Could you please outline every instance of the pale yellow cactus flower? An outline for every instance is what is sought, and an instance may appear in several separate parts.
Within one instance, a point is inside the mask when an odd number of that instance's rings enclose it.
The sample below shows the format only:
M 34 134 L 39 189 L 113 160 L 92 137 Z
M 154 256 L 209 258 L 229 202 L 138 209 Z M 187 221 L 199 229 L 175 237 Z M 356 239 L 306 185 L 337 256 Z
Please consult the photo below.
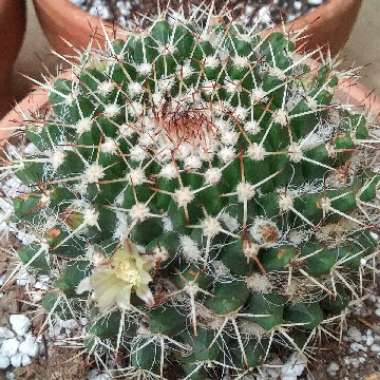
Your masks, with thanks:
M 154 303 L 153 295 L 148 285 L 152 280 L 150 273 L 154 266 L 154 259 L 148 255 L 142 255 L 130 241 L 126 241 L 123 246 L 118 249 L 110 260 L 102 263 L 96 267 L 91 275 L 81 281 L 77 288 L 77 293 L 80 294 L 87 291 L 93 291 L 93 298 L 101 312 L 106 312 L 116 306 L 122 309 L 129 309 L 133 290 L 139 298 L 149 305 Z

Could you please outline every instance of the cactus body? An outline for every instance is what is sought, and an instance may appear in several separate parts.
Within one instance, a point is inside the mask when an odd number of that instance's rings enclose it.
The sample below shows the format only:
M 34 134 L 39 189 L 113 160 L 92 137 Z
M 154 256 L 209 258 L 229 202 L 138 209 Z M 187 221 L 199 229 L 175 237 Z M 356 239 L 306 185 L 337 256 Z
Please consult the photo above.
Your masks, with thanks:
M 110 41 L 107 52 L 84 52 L 71 80 L 56 80 L 50 89 L 51 112 L 46 121 L 27 128 L 25 135 L 36 146 L 36 152 L 11 160 L 12 171 L 31 191 L 13 199 L 13 223 L 35 235 L 35 241 L 19 251 L 20 260 L 32 270 L 51 274 L 52 288 L 41 302 L 52 317 L 90 319 L 85 347 L 99 355 L 122 355 L 124 372 L 133 378 L 167 378 L 174 370 L 177 378 L 195 379 L 216 378 L 244 378 L 283 347 L 304 352 L 318 332 L 325 332 L 352 300 L 361 296 L 360 279 L 364 263 L 376 254 L 378 244 L 370 212 L 365 211 L 375 206 L 380 177 L 370 169 L 365 146 L 371 145 L 373 137 L 364 116 L 346 111 L 331 101 L 339 76 L 330 62 L 325 62 L 316 73 L 294 51 L 294 43 L 279 32 L 262 37 L 246 27 L 199 7 L 185 20 L 176 14 L 154 20 L 145 30 L 131 33 L 126 41 Z

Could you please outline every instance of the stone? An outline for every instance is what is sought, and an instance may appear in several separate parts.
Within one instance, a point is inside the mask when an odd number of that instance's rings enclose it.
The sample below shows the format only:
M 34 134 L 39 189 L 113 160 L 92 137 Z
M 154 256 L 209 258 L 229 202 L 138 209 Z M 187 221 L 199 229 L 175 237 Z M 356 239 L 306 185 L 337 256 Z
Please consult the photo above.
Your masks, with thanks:
M 31 326 L 31 322 L 29 318 L 23 314 L 14 314 L 10 316 L 9 320 L 12 328 L 15 333 L 19 336 L 23 336 L 27 333 Z
M 12 338 L 4 341 L 1 347 L 0 351 L 0 355 L 5 355 L 3 356 L 11 357 L 16 354 L 19 347 L 19 343 L 17 339 L 16 338 Z

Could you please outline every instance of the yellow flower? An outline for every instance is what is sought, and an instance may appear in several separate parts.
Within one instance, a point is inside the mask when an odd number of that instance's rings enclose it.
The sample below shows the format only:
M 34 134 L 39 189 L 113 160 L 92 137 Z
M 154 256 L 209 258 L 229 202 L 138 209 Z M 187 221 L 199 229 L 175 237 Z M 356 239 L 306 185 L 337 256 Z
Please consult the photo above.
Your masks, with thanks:
M 150 273 L 154 265 L 154 261 L 151 257 L 142 255 L 138 252 L 136 248 L 131 242 L 127 241 L 124 246 L 116 251 L 109 264 L 103 265 L 96 267 L 92 275 L 82 280 L 77 289 L 77 293 L 80 294 L 84 292 L 93 290 L 93 296 L 99 308 L 102 312 L 107 312 L 115 305 L 121 308 L 128 308 L 130 305 L 131 292 L 135 291 L 136 295 L 146 303 L 151 305 L 155 302 L 151 291 L 148 285 L 152 280 Z

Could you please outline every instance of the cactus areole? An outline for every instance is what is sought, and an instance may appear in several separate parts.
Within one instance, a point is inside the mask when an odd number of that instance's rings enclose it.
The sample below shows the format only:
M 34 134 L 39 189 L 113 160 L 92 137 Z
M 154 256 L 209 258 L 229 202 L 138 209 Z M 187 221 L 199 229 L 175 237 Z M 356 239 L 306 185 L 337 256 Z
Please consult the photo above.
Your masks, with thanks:
M 332 335 L 352 303 L 361 297 L 367 283 L 365 273 L 378 251 L 376 228 L 380 177 L 373 168 L 374 127 L 361 114 L 353 113 L 333 100 L 334 88 L 344 75 L 335 70 L 333 62 L 325 61 L 318 70 L 310 70 L 306 58 L 296 55 L 293 42 L 279 32 L 263 37 L 254 30 L 229 19 L 228 14 L 213 14 L 212 9 L 197 7 L 186 17 L 170 10 L 128 32 L 126 41 L 109 39 L 106 51 L 86 50 L 73 68 L 72 80 L 58 79 L 49 86 L 51 110 L 45 117 L 25 122 L 25 139 L 33 145 L 18 155 L 6 150 L 6 163 L 1 169 L 2 177 L 17 177 L 28 190 L 13 198 L 13 224 L 33 237 L 33 243 L 20 247 L 19 257 L 29 270 L 50 275 L 52 287 L 41 300 L 50 320 L 87 318 L 89 322 L 83 344 L 89 352 L 129 378 L 248 379 L 267 361 L 295 350 L 307 356 L 317 337 Z

